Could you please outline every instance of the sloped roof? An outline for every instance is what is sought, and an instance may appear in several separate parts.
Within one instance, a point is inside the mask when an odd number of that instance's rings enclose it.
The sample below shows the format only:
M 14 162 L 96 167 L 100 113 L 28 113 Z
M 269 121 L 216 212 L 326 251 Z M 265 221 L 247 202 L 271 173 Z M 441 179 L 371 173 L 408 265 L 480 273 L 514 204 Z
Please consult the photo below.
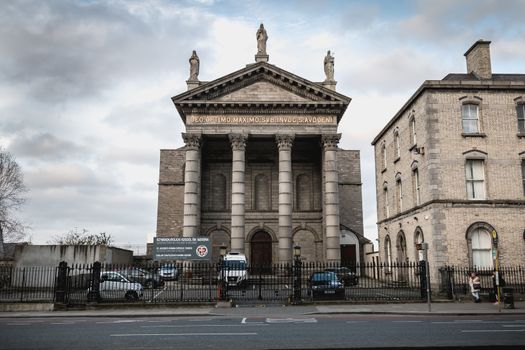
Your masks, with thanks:
M 228 113 L 246 113 L 246 108 L 264 107 L 262 113 L 273 113 L 278 109 L 280 113 L 295 112 L 299 109 L 303 109 L 305 113 L 332 113 L 337 115 L 339 121 L 351 100 L 351 98 L 324 87 L 321 83 L 312 82 L 266 62 L 258 62 L 225 76 L 209 82 L 203 82 L 197 87 L 173 97 L 172 100 L 184 122 L 186 121 L 186 114 L 198 111 L 198 113 L 210 113 L 218 109 L 228 109 Z

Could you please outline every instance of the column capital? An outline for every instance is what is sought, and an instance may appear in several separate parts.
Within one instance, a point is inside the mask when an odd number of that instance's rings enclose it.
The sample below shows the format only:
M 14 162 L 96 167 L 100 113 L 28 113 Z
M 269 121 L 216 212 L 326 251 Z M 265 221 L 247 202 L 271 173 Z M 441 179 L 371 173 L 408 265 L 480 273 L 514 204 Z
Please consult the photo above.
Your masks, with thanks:
M 322 145 L 325 150 L 337 150 L 339 141 L 341 137 L 341 133 L 337 133 L 339 134 L 323 134 L 322 137 Z
M 279 150 L 291 150 L 295 135 L 291 134 L 276 134 L 276 140 Z
M 232 150 L 244 151 L 246 147 L 246 142 L 248 138 L 248 135 L 244 134 L 229 134 L 229 139 L 231 144 Z
M 202 136 L 201 134 L 187 133 L 182 133 L 182 136 L 184 141 L 186 145 L 186 150 L 197 150 L 200 148 L 202 141 Z

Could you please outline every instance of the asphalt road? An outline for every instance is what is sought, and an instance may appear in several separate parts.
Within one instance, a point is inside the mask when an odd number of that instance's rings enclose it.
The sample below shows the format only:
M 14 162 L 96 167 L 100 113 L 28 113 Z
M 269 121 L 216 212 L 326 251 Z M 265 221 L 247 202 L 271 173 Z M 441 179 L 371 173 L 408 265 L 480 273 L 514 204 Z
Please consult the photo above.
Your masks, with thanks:
M 219 316 L 128 318 L 94 317 L 8 318 L 0 319 L 0 349 L 91 349 L 120 350 L 147 349 L 151 350 L 166 349 L 324 349 L 349 348 L 396 348 L 471 347 L 477 350 L 495 346 L 521 350 L 525 345 L 525 315 L 467 316 L 341 315 L 287 315 L 283 313 L 268 316 L 230 317 Z

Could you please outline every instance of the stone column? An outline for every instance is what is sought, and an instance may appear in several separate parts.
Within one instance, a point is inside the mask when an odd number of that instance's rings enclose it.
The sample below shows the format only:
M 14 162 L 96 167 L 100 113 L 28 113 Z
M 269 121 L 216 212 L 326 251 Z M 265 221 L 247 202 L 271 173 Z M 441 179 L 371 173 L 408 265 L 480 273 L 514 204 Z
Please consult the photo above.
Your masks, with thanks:
M 294 135 L 276 135 L 276 140 L 279 151 L 279 208 L 279 229 L 278 233 L 279 241 L 279 262 L 292 262 L 292 207 L 293 203 L 292 196 L 293 190 L 292 173 L 291 150 L 294 138 Z
M 202 138 L 200 134 L 182 133 L 183 139 L 186 145 L 185 164 L 185 172 L 184 177 L 185 181 L 184 190 L 184 206 L 183 229 L 183 237 L 195 237 L 199 235 L 200 217 L 200 183 L 201 179 L 200 158 L 200 149 Z
M 325 232 L 325 246 L 326 252 L 325 257 L 327 262 L 336 262 L 340 261 L 340 227 L 339 204 L 339 186 L 337 162 L 337 147 L 341 134 L 322 135 L 323 157 L 323 179 L 324 195 L 323 208 Z
M 247 135 L 241 134 L 230 134 L 229 137 L 232 149 L 232 176 L 231 227 L 231 250 L 237 252 L 244 253 L 245 233 L 245 150 L 247 138 Z

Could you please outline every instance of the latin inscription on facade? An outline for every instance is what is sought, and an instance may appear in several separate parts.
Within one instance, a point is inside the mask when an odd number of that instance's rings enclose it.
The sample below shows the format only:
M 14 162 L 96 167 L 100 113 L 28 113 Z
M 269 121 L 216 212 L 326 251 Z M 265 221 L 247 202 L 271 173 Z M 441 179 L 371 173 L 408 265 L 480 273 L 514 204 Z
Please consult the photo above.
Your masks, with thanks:
M 337 125 L 337 116 L 287 116 L 239 116 L 235 115 L 231 116 L 224 115 L 218 116 L 195 116 L 195 115 L 188 118 L 187 123 L 192 124 L 266 124 L 264 125 L 272 124 L 299 125 L 297 124 L 316 125 Z

